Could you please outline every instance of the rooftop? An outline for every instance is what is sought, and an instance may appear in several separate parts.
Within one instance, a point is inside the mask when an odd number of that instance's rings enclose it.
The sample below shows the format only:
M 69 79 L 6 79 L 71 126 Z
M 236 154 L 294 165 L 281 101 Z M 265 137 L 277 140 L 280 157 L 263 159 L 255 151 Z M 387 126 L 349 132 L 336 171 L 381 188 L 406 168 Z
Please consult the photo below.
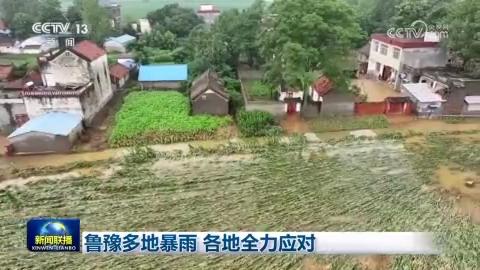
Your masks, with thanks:
M 121 36 L 115 37 L 113 37 L 106 41 L 114 41 L 120 43 L 124 45 L 126 45 L 132 42 L 136 41 L 136 38 L 133 36 L 126 34 Z
M 376 33 L 378 34 L 372 34 L 371 38 L 373 39 L 371 40 L 376 40 L 389 44 L 403 48 L 431 48 L 438 47 L 439 43 L 437 42 L 427 42 L 422 39 L 416 39 L 396 38 L 392 38 L 385 34 L 380 34 Z
M 225 90 L 223 84 L 216 73 L 210 70 L 207 70 L 196 79 L 192 84 L 190 95 L 191 99 L 195 99 L 205 91 L 210 89 L 215 92 L 219 95 L 227 99 L 228 99 L 229 95 Z
M 8 138 L 12 138 L 21 135 L 31 132 L 39 132 L 57 135 L 68 136 L 74 128 L 75 128 L 81 123 L 82 119 L 81 115 L 63 112 L 49 112 L 37 117 L 32 119 L 27 122 L 22 126 L 9 135 Z
M 188 78 L 188 66 L 184 64 L 171 64 L 167 65 L 144 65 L 140 66 L 138 81 L 142 82 L 153 81 L 186 81 Z
M 202 4 L 197 12 L 200 13 L 219 13 L 220 11 L 215 5 L 207 4 Z
M 85 85 L 71 86 L 39 86 L 35 85 L 23 91 L 22 95 L 26 97 L 46 97 L 44 96 L 53 97 L 77 97 L 82 95 L 87 92 L 87 90 L 91 89 L 92 84 L 91 82 Z
M 111 66 L 110 67 L 110 75 L 118 79 L 119 79 L 123 78 L 129 74 L 129 69 L 124 66 L 121 64 L 118 63 Z
M 76 53 L 82 56 L 90 61 L 93 61 L 100 57 L 107 54 L 106 53 L 106 52 L 95 43 L 92 41 L 86 40 L 85 41 L 81 41 L 81 42 L 76 44 L 71 50 Z
M 410 94 L 420 102 L 426 102 L 424 103 L 435 102 L 443 102 L 443 101 L 442 97 L 438 94 L 434 93 L 428 83 L 411 83 L 409 84 L 403 84 L 402 87 Z

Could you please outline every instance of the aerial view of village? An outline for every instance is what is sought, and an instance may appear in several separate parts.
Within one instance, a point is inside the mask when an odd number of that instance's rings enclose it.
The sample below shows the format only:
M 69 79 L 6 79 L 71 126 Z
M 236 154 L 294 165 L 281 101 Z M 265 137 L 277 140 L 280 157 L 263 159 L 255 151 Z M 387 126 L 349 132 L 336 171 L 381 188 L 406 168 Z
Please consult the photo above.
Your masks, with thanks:
M 348 269 L 380 270 L 387 269 L 480 269 L 480 0 L 53 0 L 0 0 L 0 265 L 1 269 Z M 248 255 L 92 256 L 73 254 L 29 252 L 25 247 L 25 221 L 33 217 L 79 217 L 83 231 L 159 231 L 200 232 L 204 231 L 337 232 L 432 232 L 443 249 L 439 255 L 375 255 L 341 256 L 310 254 Z

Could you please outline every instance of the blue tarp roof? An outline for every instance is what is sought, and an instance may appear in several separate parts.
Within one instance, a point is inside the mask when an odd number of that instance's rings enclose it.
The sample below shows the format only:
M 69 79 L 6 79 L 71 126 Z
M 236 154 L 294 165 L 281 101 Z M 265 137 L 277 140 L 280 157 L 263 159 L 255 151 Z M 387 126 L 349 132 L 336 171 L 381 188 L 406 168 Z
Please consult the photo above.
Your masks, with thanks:
M 82 117 L 77 114 L 62 112 L 49 112 L 40 116 L 33 118 L 17 129 L 7 137 L 10 138 L 31 132 L 39 132 L 58 135 L 68 136 L 74 128 L 78 126 L 82 122 Z
M 144 65 L 140 66 L 139 75 L 138 81 L 142 82 L 153 81 L 186 81 L 188 77 L 188 70 L 187 65 L 183 64 L 171 64 L 167 65 Z

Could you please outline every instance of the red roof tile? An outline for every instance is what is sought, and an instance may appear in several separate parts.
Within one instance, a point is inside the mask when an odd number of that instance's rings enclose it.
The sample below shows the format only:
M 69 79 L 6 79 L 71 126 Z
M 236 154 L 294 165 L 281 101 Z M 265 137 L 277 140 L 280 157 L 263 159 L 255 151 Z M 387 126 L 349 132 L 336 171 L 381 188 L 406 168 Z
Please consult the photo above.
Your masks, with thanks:
M 0 65 L 0 80 L 5 80 L 7 79 L 12 75 L 13 71 L 13 66 L 11 65 Z
M 90 61 L 93 61 L 102 56 L 106 54 L 106 52 L 96 44 L 92 41 L 84 40 L 86 41 L 82 41 L 74 46 L 72 49 L 74 52 L 84 57 Z
M 431 48 L 438 47 L 439 42 L 426 42 L 422 39 L 414 39 L 396 38 L 392 38 L 385 34 L 372 34 L 372 36 L 371 36 L 373 40 L 377 40 L 385 43 L 397 46 L 403 48 Z
M 110 75 L 118 79 L 119 79 L 123 78 L 129 74 L 129 70 L 125 67 L 122 65 L 117 63 L 117 64 L 111 66 L 110 69 Z
M 5 83 L 4 88 L 6 90 L 21 90 L 23 89 L 24 83 L 23 78 L 15 80 L 12 81 L 9 81 Z

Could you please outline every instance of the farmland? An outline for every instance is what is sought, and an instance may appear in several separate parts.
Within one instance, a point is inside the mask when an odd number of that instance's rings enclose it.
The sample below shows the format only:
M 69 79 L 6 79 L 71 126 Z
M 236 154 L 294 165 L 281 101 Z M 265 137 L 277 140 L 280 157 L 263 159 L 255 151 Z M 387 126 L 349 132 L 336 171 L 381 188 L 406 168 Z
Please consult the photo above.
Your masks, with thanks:
M 442 190 L 434 175 L 439 166 L 454 163 L 458 170 L 480 172 L 480 148 L 477 135 L 466 137 L 451 137 L 444 135 L 432 135 L 414 141 L 392 140 L 349 140 L 332 144 L 308 145 L 297 143 L 288 145 L 272 144 L 268 146 L 248 145 L 244 147 L 230 147 L 229 156 L 206 154 L 193 150 L 194 155 L 177 158 L 162 156 L 136 165 L 119 163 L 94 168 L 83 176 L 59 181 L 50 178 L 0 192 L 0 222 L 3 240 L 0 244 L 0 259 L 4 264 L 20 268 L 51 267 L 68 265 L 76 269 L 123 269 L 127 268 L 160 269 L 360 269 L 430 269 L 478 269 L 480 227 L 458 211 L 455 198 Z M 439 239 L 445 243 L 445 254 L 439 257 L 425 256 L 404 256 L 386 257 L 382 259 L 339 256 L 145 256 L 95 256 L 52 254 L 37 255 L 27 252 L 24 246 L 25 220 L 32 216 L 68 216 L 81 218 L 83 230 L 102 230 L 225 231 L 427 231 L 438 232 Z M 108 174 L 113 168 L 117 168 L 116 172 Z
M 126 19 L 136 19 L 144 17 L 150 12 L 159 9 L 168 4 L 177 3 L 184 7 L 196 9 L 202 4 L 206 4 L 206 2 L 201 0 L 190 0 L 186 1 L 172 0 L 118 0 L 122 7 L 122 17 Z M 207 2 L 209 4 L 213 4 L 222 10 L 236 8 L 240 9 L 244 9 L 250 6 L 255 0 L 244 0 L 240 1 L 230 0 L 212 0 Z M 62 3 L 65 8 L 73 2 L 70 0 L 63 0 Z
M 190 116 L 190 107 L 188 99 L 179 92 L 171 91 L 153 91 L 151 92 L 135 92 L 130 94 L 125 98 L 125 102 L 115 119 L 115 124 L 109 141 L 112 146 L 131 146 L 141 144 L 168 143 L 214 138 L 219 128 L 227 126 L 231 123 L 231 118 L 227 117 L 217 117 L 204 115 Z

